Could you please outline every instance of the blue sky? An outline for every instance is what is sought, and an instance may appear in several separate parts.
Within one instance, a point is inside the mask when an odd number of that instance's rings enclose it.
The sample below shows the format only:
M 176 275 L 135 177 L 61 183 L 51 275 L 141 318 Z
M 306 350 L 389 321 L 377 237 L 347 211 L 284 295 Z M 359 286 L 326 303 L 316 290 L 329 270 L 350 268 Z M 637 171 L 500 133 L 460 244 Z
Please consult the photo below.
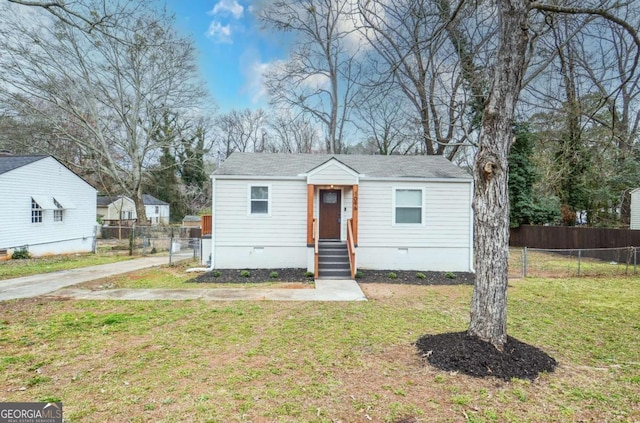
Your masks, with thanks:
M 166 0 L 168 9 L 175 13 L 178 30 L 193 37 L 198 50 L 201 74 L 206 81 L 213 98 L 220 108 L 220 112 L 225 113 L 232 109 L 254 108 L 265 106 L 267 100 L 262 90 L 260 75 L 267 64 L 273 61 L 286 58 L 286 48 L 285 37 L 281 34 L 267 33 L 261 29 L 255 15 L 256 2 L 236 0 Z

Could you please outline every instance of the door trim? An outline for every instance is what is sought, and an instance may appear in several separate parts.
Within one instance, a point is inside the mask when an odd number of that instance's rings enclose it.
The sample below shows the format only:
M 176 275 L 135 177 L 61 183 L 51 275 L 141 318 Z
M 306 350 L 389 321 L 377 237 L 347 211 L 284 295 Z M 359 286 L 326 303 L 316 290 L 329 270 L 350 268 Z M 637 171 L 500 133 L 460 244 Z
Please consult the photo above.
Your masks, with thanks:
M 342 241 L 342 231 L 344 220 L 343 218 L 344 214 L 343 210 L 344 188 L 342 187 L 336 187 L 332 188 L 326 187 L 319 187 L 318 190 L 317 201 L 318 199 L 318 231 L 321 232 L 320 228 L 322 224 L 320 217 L 320 209 L 322 202 L 322 191 L 331 191 L 331 190 L 340 192 L 339 217 L 340 221 L 339 226 L 339 233 L 338 238 L 318 238 L 324 240 L 333 240 Z

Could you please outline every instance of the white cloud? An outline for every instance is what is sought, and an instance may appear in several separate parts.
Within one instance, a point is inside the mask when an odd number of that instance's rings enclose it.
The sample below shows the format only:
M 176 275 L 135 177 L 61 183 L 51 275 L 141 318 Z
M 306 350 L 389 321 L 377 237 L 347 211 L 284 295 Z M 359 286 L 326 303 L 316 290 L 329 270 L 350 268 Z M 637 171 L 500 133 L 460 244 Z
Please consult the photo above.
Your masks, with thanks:
M 215 15 L 221 14 L 222 15 L 228 14 L 232 15 L 236 19 L 240 19 L 243 15 L 244 7 L 235 0 L 220 0 L 214 7 L 210 13 L 210 14 Z
M 212 38 L 215 42 L 222 43 L 233 44 L 232 35 L 232 30 L 230 25 L 223 25 L 217 21 L 212 21 L 206 33 L 207 37 Z
M 267 96 L 267 92 L 264 83 L 264 76 L 266 73 L 273 65 L 269 63 L 262 62 L 259 51 L 253 48 L 248 48 L 240 57 L 240 68 L 245 82 L 242 88 L 242 93 L 248 95 L 253 105 L 260 104 Z

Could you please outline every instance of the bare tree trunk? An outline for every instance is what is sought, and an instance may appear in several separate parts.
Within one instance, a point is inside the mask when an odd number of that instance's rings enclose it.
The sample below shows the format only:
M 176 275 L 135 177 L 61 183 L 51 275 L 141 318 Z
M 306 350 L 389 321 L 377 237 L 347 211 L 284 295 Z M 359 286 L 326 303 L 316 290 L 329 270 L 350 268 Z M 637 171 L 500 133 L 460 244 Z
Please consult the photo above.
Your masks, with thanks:
M 469 334 L 492 344 L 501 351 L 507 340 L 506 324 L 507 276 L 509 228 L 508 170 L 508 157 L 513 138 L 513 116 L 525 68 L 525 54 L 528 43 L 527 22 L 527 0 L 502 0 L 498 3 L 500 24 L 499 43 L 490 93 L 485 104 L 480 139 L 474 170 L 475 194 L 473 203 L 475 231 L 474 238 L 476 280 L 472 298 Z
M 146 211 L 144 203 L 143 198 L 142 186 L 138 186 L 133 192 L 133 196 L 132 201 L 133 199 L 136 208 L 137 224 L 143 225 L 147 225 L 147 220 Z

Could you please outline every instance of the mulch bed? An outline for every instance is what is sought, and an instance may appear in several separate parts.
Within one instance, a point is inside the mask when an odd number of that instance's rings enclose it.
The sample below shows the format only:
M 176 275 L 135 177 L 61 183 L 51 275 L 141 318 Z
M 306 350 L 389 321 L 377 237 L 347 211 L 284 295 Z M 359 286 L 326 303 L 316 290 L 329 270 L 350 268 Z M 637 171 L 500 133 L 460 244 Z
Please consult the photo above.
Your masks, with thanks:
M 553 372 L 557 364 L 556 360 L 537 348 L 509 337 L 502 353 L 492 345 L 464 332 L 456 332 L 433 335 L 425 335 L 418 339 L 416 346 L 430 364 L 439 369 L 447 371 L 456 371 L 475 377 L 483 377 L 492 376 L 507 381 L 513 378 L 535 380 L 541 372 Z
M 468 284 L 473 285 L 475 281 L 475 274 L 467 272 L 449 272 L 427 271 L 408 271 L 386 270 L 360 270 L 356 278 L 357 283 L 376 283 L 399 284 L 424 285 L 457 285 Z
M 204 273 L 188 281 L 198 283 L 257 283 L 280 282 L 313 282 L 313 277 L 306 277 L 306 269 L 296 268 L 288 268 L 284 269 L 222 269 Z M 244 270 L 248 271 L 250 276 L 247 277 L 240 274 Z M 271 277 L 273 272 L 277 272 L 277 277 Z
M 359 283 L 378 283 L 424 285 L 448 285 L 473 284 L 476 276 L 472 273 L 462 272 L 409 271 L 385 270 L 361 270 L 355 279 Z M 313 277 L 306 276 L 306 269 L 298 268 L 283 268 L 281 269 L 222 269 L 204 273 L 188 281 L 198 283 L 244 283 L 289 282 L 313 282 Z M 241 275 L 242 270 L 248 271 L 250 276 L 246 277 Z M 277 278 L 270 277 L 274 271 L 278 274 Z

